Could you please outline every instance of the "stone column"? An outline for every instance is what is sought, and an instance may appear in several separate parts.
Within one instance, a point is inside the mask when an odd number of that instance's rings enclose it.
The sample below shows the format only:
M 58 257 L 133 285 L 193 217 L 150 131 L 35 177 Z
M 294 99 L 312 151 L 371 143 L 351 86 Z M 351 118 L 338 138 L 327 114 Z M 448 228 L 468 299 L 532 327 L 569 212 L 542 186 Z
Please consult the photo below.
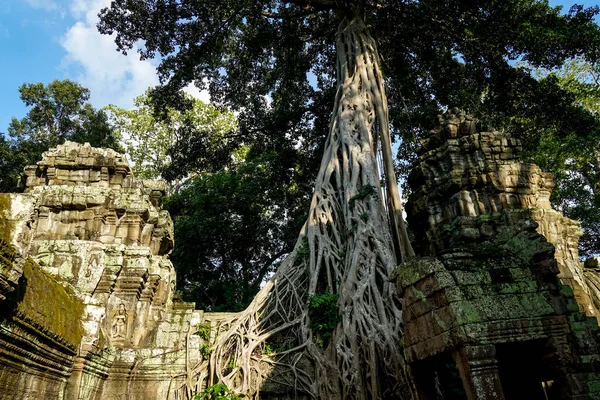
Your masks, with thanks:
M 548 340 L 548 352 L 543 356 L 547 367 L 554 372 L 552 379 L 553 381 L 552 392 L 561 398 L 576 399 L 584 399 L 591 398 L 587 392 L 587 384 L 583 382 L 586 378 L 585 375 L 578 371 L 577 372 L 570 368 L 565 368 L 565 366 L 574 365 L 576 361 L 573 357 L 573 352 L 572 345 L 565 334 L 560 335 L 553 335 Z M 579 352 L 579 356 L 589 358 L 584 349 L 580 347 Z
M 495 358 L 496 349 L 494 345 L 467 345 L 454 352 L 453 356 L 458 368 L 468 400 L 503 400 L 504 396 L 498 372 L 498 364 Z

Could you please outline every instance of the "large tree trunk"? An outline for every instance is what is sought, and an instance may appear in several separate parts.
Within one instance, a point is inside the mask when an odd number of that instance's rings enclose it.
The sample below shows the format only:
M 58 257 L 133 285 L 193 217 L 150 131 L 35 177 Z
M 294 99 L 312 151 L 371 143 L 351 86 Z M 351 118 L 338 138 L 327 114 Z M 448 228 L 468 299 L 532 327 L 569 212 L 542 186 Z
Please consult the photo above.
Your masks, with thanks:
M 397 263 L 394 248 L 400 249 L 404 257 L 413 254 L 401 218 L 401 205 L 391 158 L 387 106 L 375 43 L 360 18 L 341 22 L 337 37 L 338 65 L 338 87 L 326 148 L 318 176 L 308 218 L 294 250 L 245 311 L 221 323 L 220 332 L 210 359 L 211 373 L 209 384 L 221 381 L 237 392 L 256 397 L 265 381 L 281 383 L 318 399 L 372 399 L 413 398 L 405 374 L 401 344 L 401 305 L 390 277 Z M 311 328 L 309 305 L 311 297 L 333 292 L 339 318 L 331 336 L 315 333 Z M 381 143 L 387 187 L 382 189 L 377 160 L 378 139 Z M 403 239 L 400 243 L 393 244 L 394 237 Z

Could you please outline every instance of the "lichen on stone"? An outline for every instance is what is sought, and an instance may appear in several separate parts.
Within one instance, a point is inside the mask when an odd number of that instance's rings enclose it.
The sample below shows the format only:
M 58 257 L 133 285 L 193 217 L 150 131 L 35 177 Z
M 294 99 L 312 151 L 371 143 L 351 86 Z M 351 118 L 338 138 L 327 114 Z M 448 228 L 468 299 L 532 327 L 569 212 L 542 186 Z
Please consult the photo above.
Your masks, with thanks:
M 47 273 L 29 257 L 24 263 L 23 274 L 16 291 L 16 307 L 19 312 L 28 317 L 40 326 L 45 327 L 51 332 L 64 339 L 74 346 L 79 346 L 84 332 L 81 321 L 84 313 L 84 305 L 70 288 L 62 285 L 53 277 Z

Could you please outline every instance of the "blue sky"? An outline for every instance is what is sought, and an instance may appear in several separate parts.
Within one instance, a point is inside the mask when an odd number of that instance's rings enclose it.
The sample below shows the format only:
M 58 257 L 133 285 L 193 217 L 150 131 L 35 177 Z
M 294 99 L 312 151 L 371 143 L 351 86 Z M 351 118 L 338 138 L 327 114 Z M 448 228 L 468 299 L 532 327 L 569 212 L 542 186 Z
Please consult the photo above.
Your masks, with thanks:
M 97 32 L 95 26 L 99 10 L 109 4 L 111 0 L 0 0 L 0 132 L 5 132 L 12 117 L 22 118 L 27 111 L 18 96 L 18 86 L 26 82 L 49 82 L 55 79 L 73 79 L 91 90 L 93 106 L 100 107 L 112 103 L 122 107 L 130 107 L 134 97 L 143 93 L 148 86 L 157 84 L 154 61 L 140 61 L 134 51 L 127 57 L 116 52 L 112 39 Z M 589 6 L 595 5 L 596 1 L 587 0 L 578 2 L 550 1 L 550 5 L 563 5 L 565 13 L 573 3 Z M 192 93 L 206 100 L 206 95 L 190 88 Z
M 71 79 L 90 89 L 92 103 L 98 108 L 112 103 L 122 107 L 132 107 L 133 98 L 141 94 L 149 87 L 158 84 L 154 61 L 140 61 L 135 52 L 125 56 L 117 52 L 112 38 L 98 33 L 95 27 L 99 10 L 110 4 L 110 0 L 0 0 L 0 132 L 5 132 L 12 117 L 22 118 L 27 110 L 19 97 L 17 87 L 23 83 L 43 82 L 48 83 L 55 79 Z M 190 88 L 190 92 L 206 100 L 206 95 Z

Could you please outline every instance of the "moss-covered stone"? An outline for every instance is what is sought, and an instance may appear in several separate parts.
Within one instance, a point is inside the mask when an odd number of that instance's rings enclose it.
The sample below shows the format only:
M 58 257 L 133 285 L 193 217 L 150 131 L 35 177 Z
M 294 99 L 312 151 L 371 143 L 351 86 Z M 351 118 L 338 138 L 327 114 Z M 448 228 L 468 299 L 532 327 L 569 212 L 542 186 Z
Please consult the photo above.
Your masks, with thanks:
M 28 258 L 24 264 L 22 278 L 17 289 L 17 310 L 41 326 L 46 327 L 50 331 L 76 347 L 80 344 L 84 331 L 81 321 L 84 313 L 84 306 L 71 290 L 64 287 L 32 260 Z
M 490 395 L 479 391 L 475 381 L 487 389 L 494 380 L 511 379 L 503 371 L 509 358 L 539 358 L 539 369 L 564 377 L 553 389 L 562 398 L 600 398 L 600 381 L 597 373 L 600 369 L 600 329 L 594 316 L 600 320 L 599 260 L 587 261 L 585 273 L 577 256 L 577 239 L 582 233 L 578 225 L 550 207 L 550 195 L 554 186 L 552 176 L 534 165 L 519 162 L 520 142 L 500 132 L 481 132 L 466 124 L 467 118 L 460 110 L 454 109 L 438 118 L 439 124 L 418 150 L 419 157 L 407 181 L 413 190 L 407 205 L 407 218 L 415 237 L 414 246 L 417 254 L 437 257 L 439 263 L 430 258 L 425 262 L 413 260 L 398 282 L 403 299 L 404 347 L 407 361 L 415 366 L 414 371 L 431 379 L 443 356 L 462 364 L 463 382 L 473 381 L 469 398 L 498 398 L 497 393 Z M 500 377 L 492 376 L 497 368 L 486 368 L 495 357 Z M 446 285 L 440 284 L 442 276 L 452 276 Z M 513 382 L 500 382 L 512 386 Z

